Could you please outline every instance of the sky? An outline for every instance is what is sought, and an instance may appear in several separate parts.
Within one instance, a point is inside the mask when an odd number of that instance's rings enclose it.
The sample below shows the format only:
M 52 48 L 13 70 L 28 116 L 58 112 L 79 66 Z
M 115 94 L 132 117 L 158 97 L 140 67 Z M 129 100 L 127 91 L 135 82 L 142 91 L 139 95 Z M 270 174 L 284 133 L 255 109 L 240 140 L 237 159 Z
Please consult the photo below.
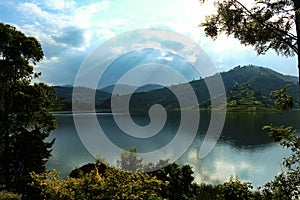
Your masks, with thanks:
M 278 56 L 273 50 L 264 55 L 258 56 L 252 47 L 241 45 L 238 40 L 222 35 L 215 41 L 205 36 L 203 29 L 198 26 L 204 19 L 204 17 L 214 11 L 212 0 L 202 4 L 197 0 L 101 0 L 27 0 L 0 0 L 0 21 L 14 26 L 27 35 L 36 37 L 41 43 L 45 56 L 44 60 L 36 65 L 35 71 L 43 72 L 40 80 L 52 85 L 72 85 L 77 72 L 79 68 L 89 54 L 98 46 L 109 39 L 125 32 L 143 28 L 159 28 L 177 32 L 194 41 L 206 52 L 220 72 L 228 70 L 236 66 L 252 64 L 270 68 L 281 73 L 298 76 L 296 57 L 289 58 Z

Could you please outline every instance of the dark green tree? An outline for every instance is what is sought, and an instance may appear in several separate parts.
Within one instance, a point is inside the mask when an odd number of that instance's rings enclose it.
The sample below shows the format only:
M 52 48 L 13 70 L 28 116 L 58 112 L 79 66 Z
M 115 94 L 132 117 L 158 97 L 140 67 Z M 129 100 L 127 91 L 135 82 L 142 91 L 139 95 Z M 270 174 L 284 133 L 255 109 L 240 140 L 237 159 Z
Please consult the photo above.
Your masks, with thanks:
M 238 0 L 225 0 L 221 1 L 215 2 L 217 13 L 206 17 L 206 20 L 199 26 L 203 26 L 206 34 L 215 40 L 220 33 L 224 33 L 227 35 L 231 35 L 245 45 L 249 45 L 254 46 L 258 54 L 263 54 L 272 49 L 276 51 L 279 54 L 286 56 L 298 56 L 298 63 L 299 79 L 300 77 L 300 61 L 299 52 L 300 40 L 298 36 L 300 35 L 300 0 L 253 0 L 254 5 L 251 9 Z M 205 0 L 201 0 L 203 3 Z
M 164 198 L 177 200 L 178 199 L 182 200 L 187 199 L 194 199 L 195 189 L 194 184 L 193 186 L 194 177 L 192 176 L 194 172 L 193 171 L 191 167 L 192 166 L 186 165 L 179 167 L 176 163 L 172 163 L 165 167 L 149 173 L 152 176 L 157 177 L 157 179 L 162 181 L 167 184 L 163 185 L 162 195 Z
M 44 55 L 40 44 L 35 38 L 26 36 L 14 27 L 6 24 L 0 23 L 0 186 L 0 190 L 7 190 L 14 191 L 23 194 L 24 199 L 28 192 L 27 184 L 30 180 L 30 172 L 34 172 L 39 173 L 45 171 L 45 164 L 50 155 L 50 149 L 54 141 L 48 142 L 45 141 L 49 134 L 56 126 L 55 118 L 49 111 L 55 98 L 54 89 L 43 83 L 33 83 L 33 80 L 39 77 L 40 73 L 34 73 L 34 66 L 38 62 L 42 60 Z

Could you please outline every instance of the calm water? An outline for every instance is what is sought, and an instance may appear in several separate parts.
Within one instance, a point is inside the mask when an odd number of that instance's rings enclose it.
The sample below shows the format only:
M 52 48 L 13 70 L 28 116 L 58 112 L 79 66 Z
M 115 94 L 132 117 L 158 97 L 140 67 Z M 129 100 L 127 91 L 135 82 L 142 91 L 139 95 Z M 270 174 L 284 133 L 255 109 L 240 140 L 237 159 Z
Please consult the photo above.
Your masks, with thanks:
M 274 176 L 280 172 L 280 165 L 284 157 L 288 156 L 290 152 L 279 145 L 272 142 L 265 133 L 261 129 L 262 126 L 268 124 L 279 124 L 291 125 L 300 130 L 300 111 L 295 111 L 287 113 L 260 112 L 242 113 L 227 113 L 225 125 L 220 139 L 212 151 L 203 159 L 199 159 L 198 154 L 210 120 L 210 113 L 205 112 L 201 113 L 201 119 L 197 135 L 189 149 L 176 161 L 179 164 L 188 164 L 192 166 L 194 171 L 194 176 L 197 182 L 220 183 L 228 180 L 230 176 L 237 176 L 242 180 L 252 182 L 254 186 L 258 186 L 262 185 L 267 181 L 272 180 Z M 62 177 L 67 176 L 71 170 L 84 164 L 90 162 L 94 162 L 95 158 L 88 152 L 82 143 L 75 129 L 72 114 L 57 114 L 58 128 L 52 133 L 50 138 L 56 138 L 51 157 L 47 164 L 47 169 L 55 168 L 61 172 Z M 170 118 L 161 132 L 155 136 L 145 140 L 129 137 L 121 131 L 115 123 L 111 114 L 98 114 L 97 117 L 100 124 L 110 140 L 121 148 L 137 147 L 139 152 L 145 152 L 152 151 L 165 145 L 174 137 L 180 121 L 177 117 Z M 148 117 L 136 116 L 133 120 L 140 125 L 146 125 L 149 121 Z M 88 122 L 86 125 L 87 135 L 91 131 Z M 81 115 L 88 121 L 89 115 Z

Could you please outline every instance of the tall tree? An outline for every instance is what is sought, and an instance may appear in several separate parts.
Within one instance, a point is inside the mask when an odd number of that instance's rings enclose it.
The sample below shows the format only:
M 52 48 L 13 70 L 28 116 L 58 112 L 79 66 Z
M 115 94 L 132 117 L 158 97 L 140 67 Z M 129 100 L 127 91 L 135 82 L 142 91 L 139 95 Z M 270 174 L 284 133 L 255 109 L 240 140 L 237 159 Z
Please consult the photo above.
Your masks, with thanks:
M 214 39 L 216 39 L 219 34 L 223 32 L 227 35 L 231 35 L 238 39 L 242 44 L 254 46 L 258 54 L 263 54 L 272 49 L 276 51 L 279 54 L 286 56 L 298 56 L 298 65 L 299 79 L 300 77 L 300 59 L 299 54 L 300 38 L 297 36 L 300 36 L 300 0 L 253 0 L 252 2 L 254 3 L 252 8 L 247 7 L 241 0 L 224 0 L 222 1 L 215 2 L 217 13 L 206 17 L 206 20 L 199 26 L 203 26 L 206 34 Z M 205 0 L 201 0 L 203 3 Z
M 45 164 L 50 155 L 50 149 L 54 141 L 46 142 L 45 140 L 49 135 L 50 131 L 54 129 L 56 125 L 55 119 L 53 115 L 48 112 L 55 97 L 54 90 L 50 87 L 43 83 L 32 83 L 34 79 L 38 78 L 40 73 L 34 73 L 34 66 L 38 62 L 42 60 L 44 55 L 40 44 L 35 38 L 26 36 L 14 27 L 6 24 L 0 23 L 0 185 L 1 189 L 16 191 L 23 194 L 25 198 L 28 191 L 27 184 L 30 179 L 30 172 L 34 171 L 38 173 L 45 170 Z

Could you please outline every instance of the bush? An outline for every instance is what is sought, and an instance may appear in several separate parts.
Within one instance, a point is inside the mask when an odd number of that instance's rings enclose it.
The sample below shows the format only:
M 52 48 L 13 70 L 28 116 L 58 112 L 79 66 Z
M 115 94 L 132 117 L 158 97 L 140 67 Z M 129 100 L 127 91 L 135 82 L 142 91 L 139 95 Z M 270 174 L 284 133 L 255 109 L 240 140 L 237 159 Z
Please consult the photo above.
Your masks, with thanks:
M 59 180 L 58 177 L 59 173 L 54 170 L 40 174 L 31 173 L 34 180 L 33 186 L 41 189 L 43 198 L 51 200 L 63 200 L 67 199 L 73 200 L 77 199 L 84 200 L 113 199 L 161 199 L 160 195 L 163 182 L 146 174 L 125 172 L 110 167 L 106 169 L 104 174 L 99 174 L 97 168 L 88 173 L 82 175 L 77 178 L 73 178 L 69 177 L 65 180 Z
M 0 200 L 21 200 L 21 196 L 17 194 L 7 191 L 1 191 L 0 194 Z

